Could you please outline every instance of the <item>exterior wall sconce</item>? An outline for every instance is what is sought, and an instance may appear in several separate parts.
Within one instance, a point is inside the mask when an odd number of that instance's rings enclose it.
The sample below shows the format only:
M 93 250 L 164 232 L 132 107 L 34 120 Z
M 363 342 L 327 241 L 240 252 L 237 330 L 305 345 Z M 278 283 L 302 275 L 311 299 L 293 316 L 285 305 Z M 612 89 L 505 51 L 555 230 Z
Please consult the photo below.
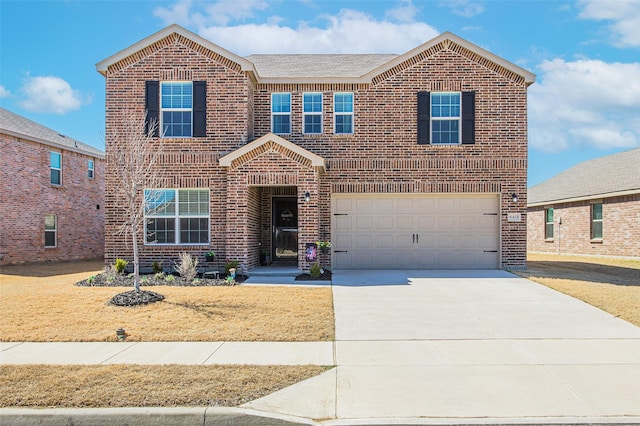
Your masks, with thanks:
M 310 192 L 308 191 L 306 192 L 305 192 L 304 196 L 304 200 L 305 202 L 309 202 L 310 200 Z
M 512 193 L 512 195 L 511 195 L 513 203 L 517 203 L 518 201 L 518 197 L 516 193 Z

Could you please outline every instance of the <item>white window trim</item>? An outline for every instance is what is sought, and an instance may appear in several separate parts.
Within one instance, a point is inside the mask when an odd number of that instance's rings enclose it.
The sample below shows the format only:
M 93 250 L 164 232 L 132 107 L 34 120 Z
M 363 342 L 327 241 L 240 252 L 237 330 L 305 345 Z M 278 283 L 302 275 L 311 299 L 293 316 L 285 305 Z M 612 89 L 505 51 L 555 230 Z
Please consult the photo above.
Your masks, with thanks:
M 59 172 L 60 177 L 60 181 L 59 183 L 55 183 L 51 182 L 51 176 L 49 176 L 50 184 L 54 186 L 62 186 L 63 182 L 63 174 L 62 169 L 63 163 L 62 152 L 54 151 L 50 151 L 50 171 L 53 170 L 58 170 Z M 59 155 L 60 161 L 60 167 L 58 168 L 54 167 L 51 163 L 51 154 L 55 154 Z
M 161 215 L 147 215 L 145 208 L 144 223 L 144 246 L 209 246 L 211 239 L 211 213 L 210 209 L 211 197 L 211 193 L 209 188 L 146 188 L 143 192 L 148 190 L 165 191 L 175 191 L 175 212 L 173 216 Z M 207 228 L 207 242 L 201 243 L 155 243 L 147 241 L 147 232 L 146 219 L 155 219 L 157 218 L 173 218 L 175 221 L 175 232 L 176 240 L 180 242 L 180 218 L 207 218 L 209 222 L 209 226 Z M 179 215 L 179 191 L 183 190 L 206 190 L 208 195 L 209 203 L 209 214 L 182 216 Z
M 334 134 L 339 135 L 353 135 L 355 131 L 355 122 L 354 118 L 355 102 L 355 97 L 354 92 L 335 92 L 333 97 L 334 107 L 334 118 L 333 122 L 334 128 Z M 352 112 L 338 112 L 340 113 L 335 112 L 336 95 L 343 95 L 346 94 L 350 94 L 352 98 Z M 351 132 L 342 132 L 338 133 L 336 130 L 336 120 L 337 116 L 351 116 Z
M 90 179 L 94 179 L 95 177 L 95 160 L 91 159 L 89 160 L 88 161 L 88 178 Z
M 433 145 L 460 145 L 462 142 L 462 92 L 456 91 L 439 91 L 437 92 L 431 92 L 430 95 L 429 107 L 432 108 L 433 102 L 433 95 L 452 94 L 458 94 L 460 101 L 460 113 L 457 119 L 454 117 L 433 117 L 430 110 L 429 114 L 431 121 L 429 128 L 430 133 L 430 140 L 433 141 L 434 140 L 433 129 L 433 121 L 458 121 L 458 142 L 432 142 Z
M 270 108 L 271 112 L 271 132 L 275 134 L 283 135 L 292 134 L 292 121 L 291 117 L 292 103 L 292 94 L 289 92 L 275 92 L 271 94 L 271 104 Z M 289 112 L 273 112 L 274 102 L 273 104 L 274 95 L 289 95 Z M 275 132 L 274 125 L 274 116 L 289 116 L 289 132 L 283 133 Z
M 324 105 L 323 94 L 320 92 L 303 92 L 302 99 L 303 117 L 302 128 L 303 134 L 312 135 L 323 134 L 323 117 Z M 304 99 L 305 95 L 320 95 L 320 104 L 321 110 L 318 112 L 305 112 L 304 109 L 305 102 Z M 305 132 L 305 116 L 320 116 L 320 132 Z
M 57 215 L 55 214 L 46 214 L 45 217 L 45 242 L 44 246 L 46 249 L 53 248 L 57 248 Z M 46 229 L 46 216 L 53 216 L 54 220 L 54 228 L 55 229 L 51 230 Z M 50 246 L 46 246 L 46 234 L 49 233 L 53 233 L 54 235 L 54 245 Z
M 591 241 L 595 241 L 599 242 L 603 240 L 604 234 L 604 203 L 600 200 L 595 200 L 590 203 L 590 237 Z M 601 237 L 593 237 L 593 225 L 595 221 L 601 223 Z M 594 209 L 594 205 L 598 204 L 601 206 L 601 210 L 602 218 L 600 219 L 594 219 L 593 216 Z
M 159 94 L 158 98 L 159 106 L 159 132 L 163 138 L 176 139 L 192 138 L 193 136 L 193 81 L 178 81 L 169 80 L 165 81 L 160 81 Z M 183 84 L 188 82 L 192 87 L 192 97 L 191 108 L 163 108 L 162 103 L 162 88 L 163 84 Z M 164 112 L 191 112 L 191 134 L 188 136 L 166 136 L 164 130 L 164 125 L 163 120 Z
M 553 207 L 545 207 L 544 210 L 544 237 L 546 241 L 553 241 L 555 236 L 555 208 Z M 547 222 L 547 211 L 552 209 L 553 213 L 553 217 L 551 222 Z M 547 226 L 551 223 L 553 232 L 553 236 L 549 237 L 547 235 Z

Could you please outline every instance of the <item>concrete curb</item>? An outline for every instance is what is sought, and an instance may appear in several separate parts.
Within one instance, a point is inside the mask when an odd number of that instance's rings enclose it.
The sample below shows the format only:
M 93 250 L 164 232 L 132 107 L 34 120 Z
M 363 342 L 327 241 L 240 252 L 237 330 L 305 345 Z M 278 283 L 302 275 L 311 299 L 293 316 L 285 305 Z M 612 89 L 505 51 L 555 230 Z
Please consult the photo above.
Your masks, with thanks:
M 116 424 L 125 424 L 131 426 L 199 425 L 208 426 L 236 425 L 259 426 L 270 426 L 307 425 L 315 423 L 307 419 L 300 419 L 288 416 L 271 416 L 266 413 L 237 408 L 221 407 L 124 407 L 120 408 L 92 408 L 70 409 L 64 408 L 42 409 L 0 408 L 0 425 L 22 426 L 33 425 L 54 426 L 63 425 L 86 426 L 110 426 Z

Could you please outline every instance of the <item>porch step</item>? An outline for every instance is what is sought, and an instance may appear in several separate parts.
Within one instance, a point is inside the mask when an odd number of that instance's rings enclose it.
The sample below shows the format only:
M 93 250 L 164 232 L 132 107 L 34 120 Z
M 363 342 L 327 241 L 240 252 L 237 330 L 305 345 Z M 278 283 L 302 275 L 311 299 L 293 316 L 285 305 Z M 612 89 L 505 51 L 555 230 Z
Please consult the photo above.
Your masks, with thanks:
M 298 268 L 294 266 L 270 266 L 264 266 L 253 268 L 246 273 L 251 277 L 292 277 L 294 278 L 301 273 Z

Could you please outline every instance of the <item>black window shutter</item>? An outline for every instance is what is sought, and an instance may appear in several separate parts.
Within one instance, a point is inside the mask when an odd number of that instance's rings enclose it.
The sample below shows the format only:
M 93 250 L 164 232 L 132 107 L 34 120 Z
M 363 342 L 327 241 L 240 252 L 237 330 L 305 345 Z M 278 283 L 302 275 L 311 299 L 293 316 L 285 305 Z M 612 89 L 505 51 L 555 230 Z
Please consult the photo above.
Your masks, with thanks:
M 193 137 L 206 137 L 206 81 L 193 81 Z
M 475 144 L 475 92 L 462 92 L 462 114 L 461 118 L 462 132 L 462 144 Z
M 417 92 L 417 126 L 418 144 L 430 144 L 430 92 Z
M 159 81 L 146 81 L 145 86 L 145 106 L 146 110 L 145 133 L 149 134 L 150 123 L 155 123 L 155 128 L 153 134 L 149 136 L 158 137 L 159 135 Z

